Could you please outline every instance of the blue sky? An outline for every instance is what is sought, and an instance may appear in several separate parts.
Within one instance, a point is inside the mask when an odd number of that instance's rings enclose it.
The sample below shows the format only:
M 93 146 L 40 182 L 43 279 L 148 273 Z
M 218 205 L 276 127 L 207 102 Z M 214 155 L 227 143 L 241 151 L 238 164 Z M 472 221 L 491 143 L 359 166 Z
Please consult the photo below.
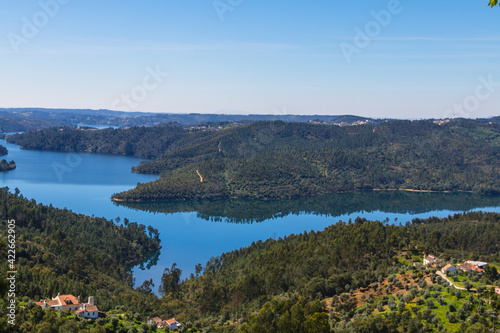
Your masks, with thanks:
M 160 0 L 142 1 L 51 0 L 33 1 L 4 0 L 0 2 L 0 107 L 87 108 L 179 113 L 306 114 L 353 114 L 372 117 L 417 118 L 440 118 L 458 116 L 475 118 L 500 115 L 500 38 L 498 34 L 499 8 L 489 9 L 486 1 L 418 1 L 404 0 L 351 2 L 337 0 L 305 2 L 249 0 L 185 1 Z M 155 80 L 151 72 L 162 72 Z M 378 22 L 373 12 L 381 14 Z M 366 36 L 357 39 L 359 31 Z

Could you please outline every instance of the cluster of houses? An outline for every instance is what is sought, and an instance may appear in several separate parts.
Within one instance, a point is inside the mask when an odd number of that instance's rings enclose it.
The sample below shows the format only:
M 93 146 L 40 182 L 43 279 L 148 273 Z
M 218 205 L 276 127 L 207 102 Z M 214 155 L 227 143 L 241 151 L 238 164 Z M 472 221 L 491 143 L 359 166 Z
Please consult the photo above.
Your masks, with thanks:
M 90 296 L 87 303 L 81 303 L 80 296 L 76 297 L 72 295 L 62 295 L 58 293 L 57 297 L 47 300 L 41 300 L 35 303 L 41 307 L 48 310 L 48 309 L 68 311 L 75 313 L 77 315 L 87 319 L 98 319 L 99 311 L 97 307 L 94 303 L 94 297 Z M 148 318 L 146 323 L 151 324 L 155 323 L 158 328 L 165 328 L 171 330 L 176 330 L 182 325 L 173 318 L 167 320 L 163 320 L 160 318 L 156 317 L 154 318 Z
M 50 309 L 68 311 L 75 313 L 77 315 L 87 319 L 94 319 L 98 318 L 99 311 L 94 302 L 94 297 L 90 296 L 87 303 L 82 303 L 80 300 L 80 296 L 76 297 L 72 295 L 62 295 L 58 293 L 57 297 L 53 298 L 50 300 L 42 300 L 36 303 L 38 305 L 45 309 Z
M 484 267 L 488 264 L 484 262 L 474 261 L 466 261 L 466 262 L 462 264 L 455 267 L 453 265 L 449 264 L 445 266 L 440 270 L 445 274 L 448 272 L 456 274 L 459 270 L 466 271 L 468 272 L 475 271 L 479 273 L 483 273 L 484 271 Z
M 479 261 L 472 261 L 468 260 L 470 261 L 466 261 L 462 264 L 457 265 L 456 267 L 451 264 L 447 264 L 440 269 L 443 274 L 451 273 L 456 275 L 460 269 L 465 272 L 470 272 L 474 271 L 481 274 L 484 272 L 484 268 L 488 265 L 488 263 Z M 435 257 L 431 255 L 425 255 L 424 257 L 423 264 L 432 267 L 437 267 L 445 261 Z M 495 293 L 500 294 L 500 288 L 495 288 Z
M 152 324 L 154 323 L 156 324 L 158 328 L 166 328 L 170 330 L 176 330 L 182 325 L 173 318 L 166 320 L 162 320 L 162 319 L 158 317 L 153 317 L 155 318 L 148 318 L 147 321 L 148 324 Z
M 441 272 L 445 273 L 447 272 L 456 274 L 460 270 L 468 272 L 475 271 L 479 273 L 484 272 L 484 268 L 489 264 L 485 262 L 475 261 L 465 261 L 464 263 L 456 266 L 456 267 L 450 264 L 448 264 L 441 268 Z M 433 267 L 437 267 L 437 265 L 445 261 L 442 260 L 431 255 L 424 256 L 423 264 Z

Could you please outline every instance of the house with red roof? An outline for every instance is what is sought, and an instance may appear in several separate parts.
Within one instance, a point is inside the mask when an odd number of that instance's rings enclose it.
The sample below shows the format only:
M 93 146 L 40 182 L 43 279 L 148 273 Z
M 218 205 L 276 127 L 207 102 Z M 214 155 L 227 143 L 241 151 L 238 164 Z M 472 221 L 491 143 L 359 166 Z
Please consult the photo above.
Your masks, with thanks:
M 164 327 L 169 329 L 170 330 L 177 330 L 181 325 L 180 323 L 175 320 L 175 318 L 173 318 L 166 320 L 162 320 L 162 319 L 158 317 L 153 317 L 155 318 L 148 318 L 147 321 L 148 324 L 152 324 L 155 323 L 159 329 Z
M 468 272 L 475 271 L 480 273 L 484 272 L 484 270 L 469 262 L 464 262 L 466 263 L 457 266 L 457 268 Z
M 171 330 L 175 330 L 177 329 L 182 325 L 173 318 L 169 319 L 164 321 L 166 327 L 170 329 Z
M 158 317 L 153 317 L 155 318 L 148 318 L 147 321 L 148 324 L 152 324 L 154 323 L 156 324 L 158 328 L 162 328 L 163 326 L 163 321 L 162 319 Z
M 87 303 L 83 303 L 80 301 L 80 297 L 76 297 L 70 294 L 66 295 L 62 295 L 58 293 L 58 295 L 50 300 L 42 300 L 36 303 L 43 308 L 48 309 L 58 310 L 74 312 L 75 314 L 88 319 L 96 319 L 98 316 L 98 309 L 94 303 L 94 297 L 90 296 Z

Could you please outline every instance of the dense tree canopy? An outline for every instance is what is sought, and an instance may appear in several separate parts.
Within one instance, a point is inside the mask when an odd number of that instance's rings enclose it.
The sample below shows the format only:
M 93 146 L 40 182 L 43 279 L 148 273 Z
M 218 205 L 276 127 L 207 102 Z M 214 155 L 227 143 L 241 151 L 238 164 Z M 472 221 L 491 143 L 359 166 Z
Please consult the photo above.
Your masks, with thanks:
M 482 193 L 500 193 L 500 124 L 466 120 L 457 120 L 441 126 L 430 121 L 392 121 L 376 124 L 344 127 L 303 123 L 269 122 L 258 122 L 243 126 L 235 126 L 213 131 L 190 131 L 173 124 L 148 128 L 136 127 L 124 130 L 107 129 L 102 131 L 68 128 L 57 128 L 11 136 L 7 139 L 28 149 L 98 152 L 133 155 L 157 159 L 141 163 L 132 171 L 147 173 L 161 173 L 161 180 L 140 185 L 133 190 L 115 195 L 116 200 L 144 200 L 213 199 L 230 197 L 269 199 L 297 198 L 336 192 L 346 192 L 359 190 L 390 189 L 443 191 L 468 191 Z
M 134 189 L 114 196 L 119 200 L 157 200 L 239 198 L 279 199 L 304 197 L 335 192 L 347 192 L 359 190 L 390 189 L 439 191 L 468 191 L 482 193 L 500 193 L 500 126 L 496 124 L 483 124 L 471 121 L 459 121 L 440 126 L 428 121 L 415 122 L 399 121 L 374 125 L 339 127 L 296 123 L 270 122 L 257 123 L 212 134 L 193 135 L 189 140 L 150 162 L 143 162 L 133 170 L 140 172 L 161 172 L 161 180 L 139 185 Z

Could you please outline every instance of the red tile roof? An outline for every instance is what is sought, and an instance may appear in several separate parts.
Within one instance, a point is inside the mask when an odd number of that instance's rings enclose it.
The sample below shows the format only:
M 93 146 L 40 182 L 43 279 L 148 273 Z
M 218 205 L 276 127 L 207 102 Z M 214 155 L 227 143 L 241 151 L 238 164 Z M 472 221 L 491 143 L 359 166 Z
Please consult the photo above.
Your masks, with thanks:
M 64 303 L 61 305 L 76 305 L 81 304 L 75 296 L 71 295 L 58 295 L 58 298 Z
M 464 264 L 457 266 L 459 268 L 463 270 L 470 271 L 470 270 L 474 270 L 479 272 L 483 272 L 484 270 L 476 266 L 469 263 L 464 263 Z
M 166 320 L 165 322 L 170 325 L 176 323 L 177 321 L 173 318 Z
M 98 311 L 98 310 L 97 306 L 86 306 L 86 310 L 87 312 L 91 312 Z
M 61 305 L 59 301 L 57 300 L 47 300 L 47 305 L 52 306 L 56 306 Z

